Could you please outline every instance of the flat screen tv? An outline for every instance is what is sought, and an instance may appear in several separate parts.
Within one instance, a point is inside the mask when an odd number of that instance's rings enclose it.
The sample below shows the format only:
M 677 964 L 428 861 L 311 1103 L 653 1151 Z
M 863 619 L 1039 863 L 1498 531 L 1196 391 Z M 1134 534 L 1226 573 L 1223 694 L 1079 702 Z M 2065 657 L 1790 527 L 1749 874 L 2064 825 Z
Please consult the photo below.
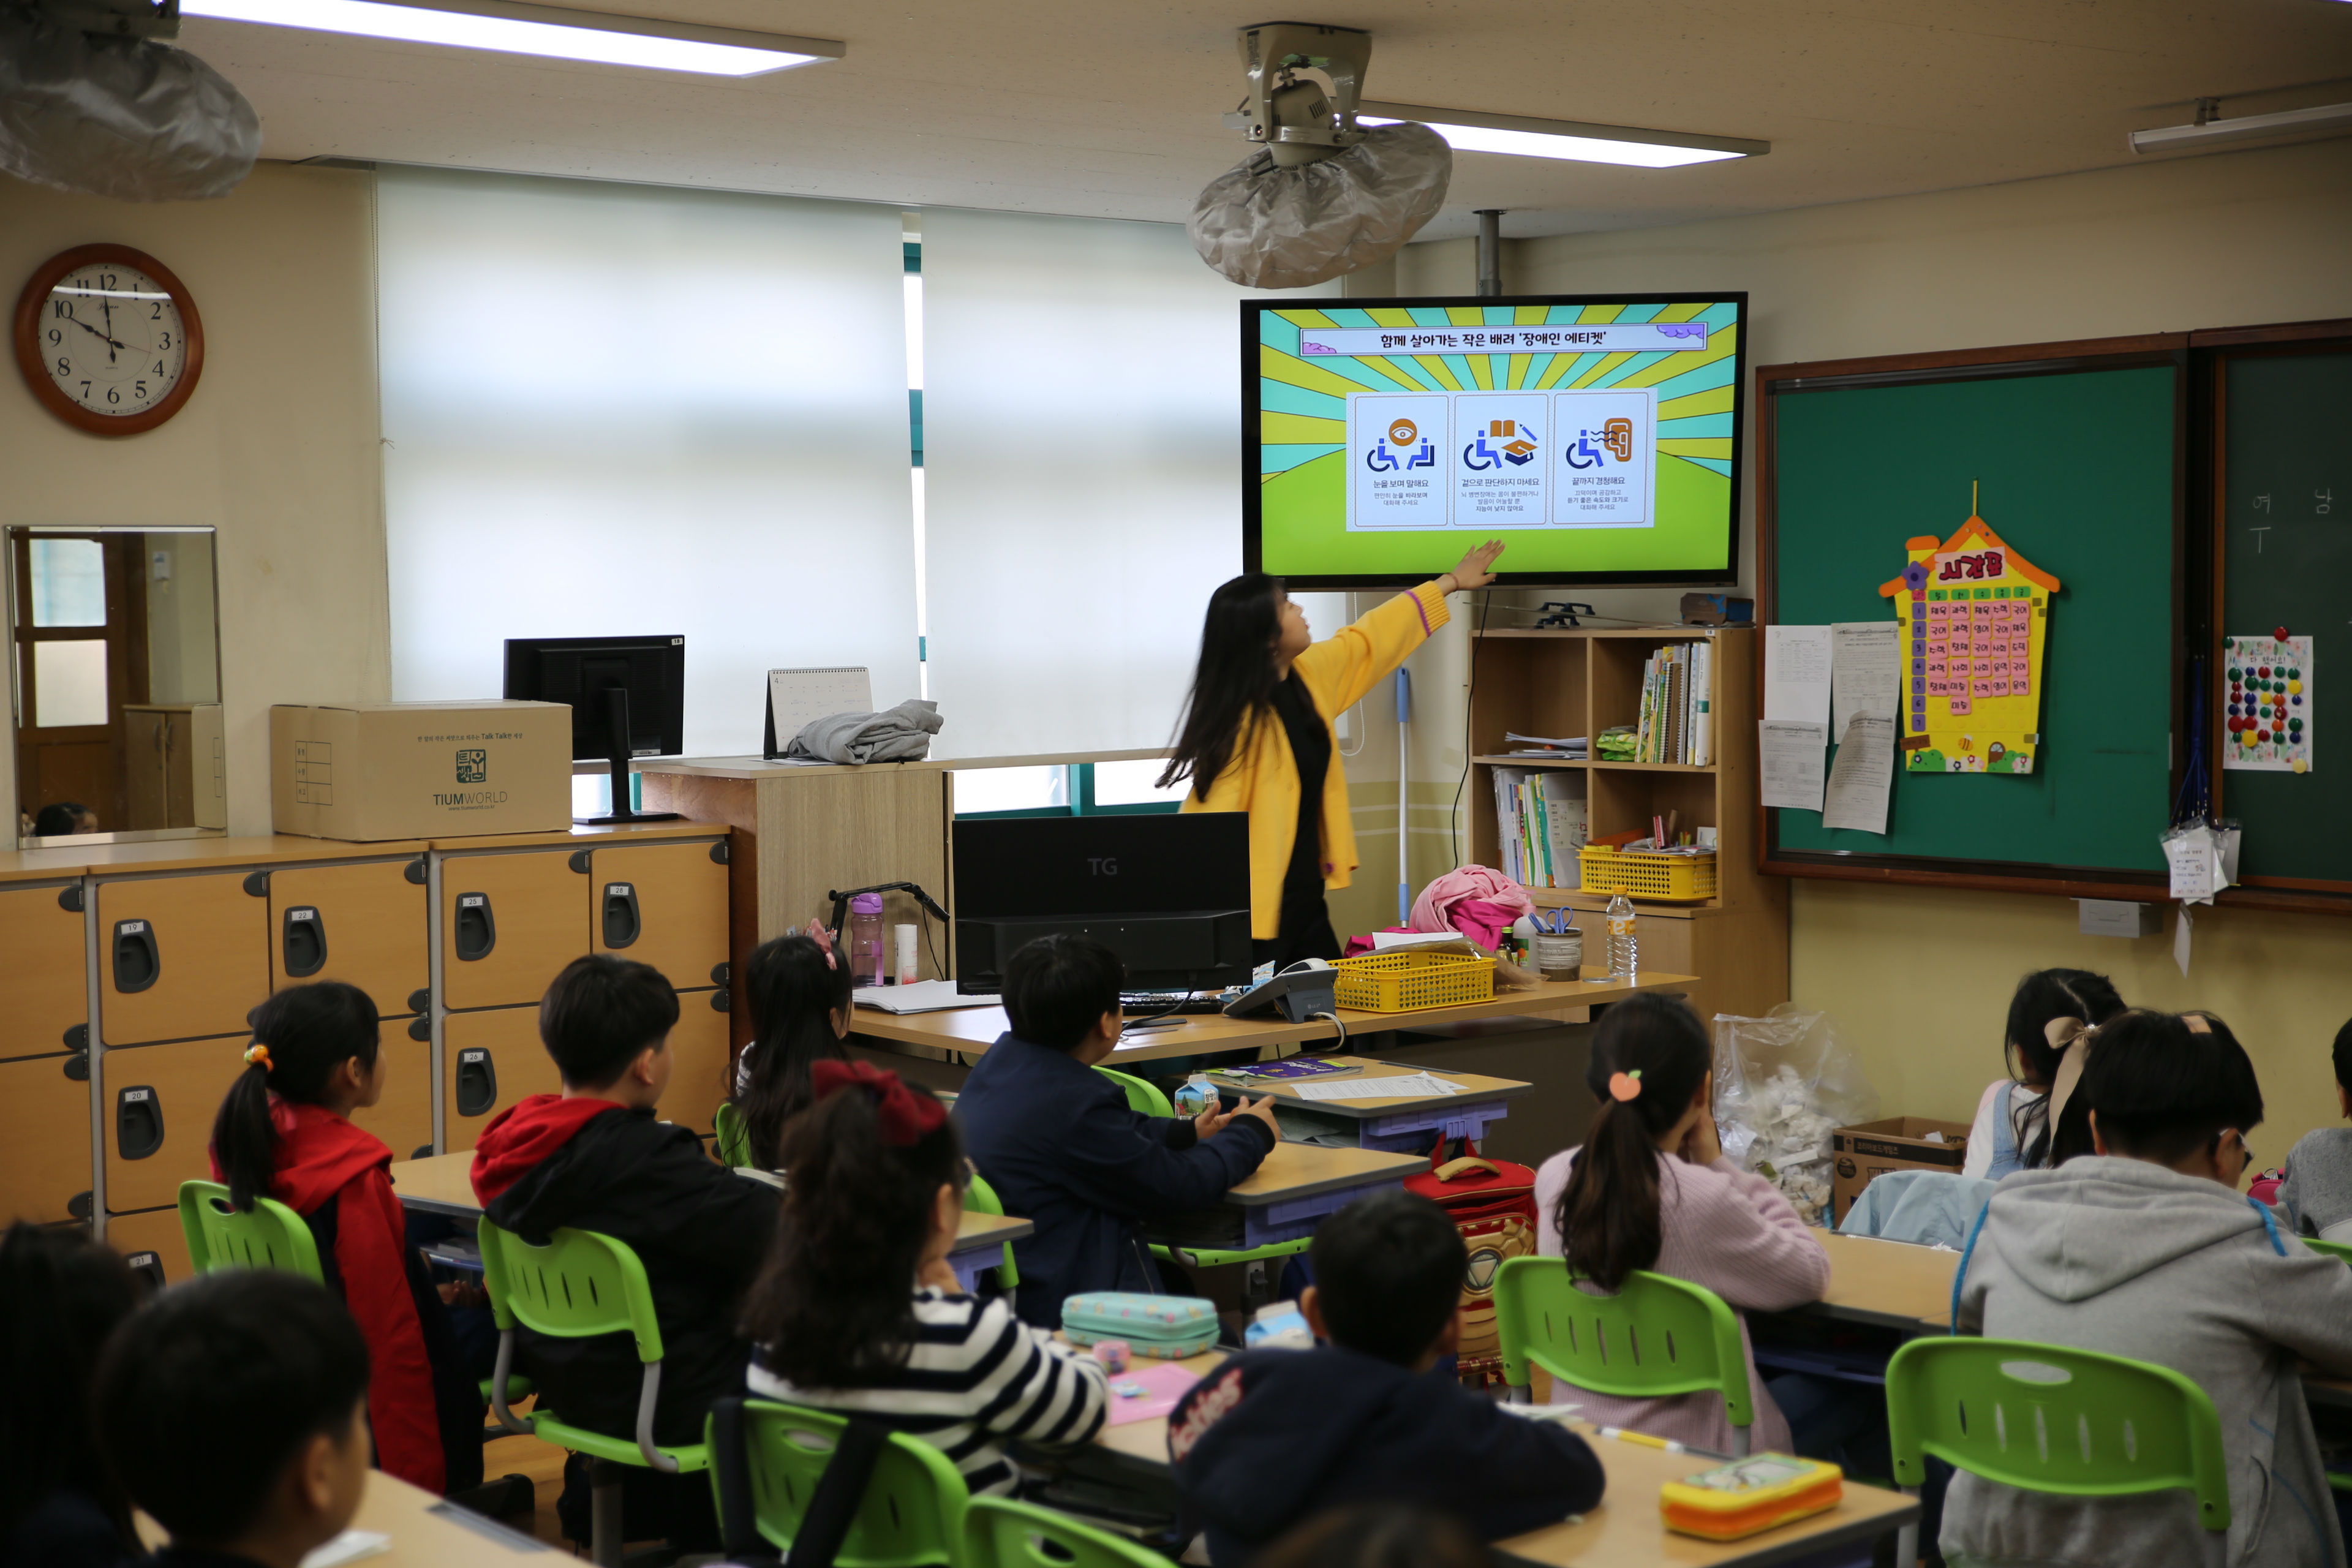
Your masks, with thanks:
M 1308 590 L 1411 585 L 1451 568 L 1470 545 L 1494 536 L 1507 542 L 1498 577 L 1503 584 L 1699 584 L 1736 580 L 1746 293 L 1703 293 L 1242 302 L 1245 565 Z

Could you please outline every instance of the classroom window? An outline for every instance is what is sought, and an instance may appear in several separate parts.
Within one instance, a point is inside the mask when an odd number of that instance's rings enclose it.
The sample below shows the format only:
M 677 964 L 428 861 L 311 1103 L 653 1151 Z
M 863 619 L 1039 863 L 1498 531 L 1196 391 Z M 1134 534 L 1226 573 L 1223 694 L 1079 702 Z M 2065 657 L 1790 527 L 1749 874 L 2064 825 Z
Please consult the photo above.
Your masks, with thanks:
M 1180 805 L 1190 781 L 1161 789 L 1156 782 L 1167 764 L 1163 758 L 1083 763 L 1090 778 L 1087 805 L 1096 813 L 1127 813 L 1177 810 Z
M 1171 813 L 1180 809 L 1182 786 L 1160 792 L 1152 784 L 1165 763 L 1155 760 L 956 771 L 955 780 L 956 818 L 1118 815 Z
M 92 539 L 34 539 L 28 542 L 32 624 L 36 627 L 103 626 L 106 623 L 102 544 Z

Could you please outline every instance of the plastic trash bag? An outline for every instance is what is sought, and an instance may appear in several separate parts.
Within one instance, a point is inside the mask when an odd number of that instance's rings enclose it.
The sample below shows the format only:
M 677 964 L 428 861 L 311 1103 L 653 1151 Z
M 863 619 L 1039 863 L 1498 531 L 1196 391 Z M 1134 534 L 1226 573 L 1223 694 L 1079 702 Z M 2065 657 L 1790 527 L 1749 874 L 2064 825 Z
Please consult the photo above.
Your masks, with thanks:
M 1444 141 L 1426 126 L 1411 122 L 1367 130 L 1361 141 L 1330 158 L 1297 167 L 1279 167 L 1263 148 L 1209 184 L 1197 199 L 1187 226 L 1197 252 L 1210 267 L 1240 286 L 1263 289 L 1294 289 L 1318 283 L 1388 258 L 1401 249 L 1441 208 L 1450 180 L 1452 153 Z
M 248 174 L 261 147 L 258 114 L 236 89 L 198 58 L 162 42 L 87 34 L 25 9 L 0 5 L 0 171 L 44 186 L 128 201 L 197 199 L 224 196 Z
M 1825 1225 L 1832 1194 L 1832 1130 L 1876 1118 L 1879 1097 L 1855 1057 L 1843 1043 L 1832 1016 L 1783 1004 L 1761 1019 L 1718 1014 L 1715 1018 L 1714 1110 L 1724 1152 L 1740 1168 L 1763 1175 L 1780 1189 L 1808 1225 Z

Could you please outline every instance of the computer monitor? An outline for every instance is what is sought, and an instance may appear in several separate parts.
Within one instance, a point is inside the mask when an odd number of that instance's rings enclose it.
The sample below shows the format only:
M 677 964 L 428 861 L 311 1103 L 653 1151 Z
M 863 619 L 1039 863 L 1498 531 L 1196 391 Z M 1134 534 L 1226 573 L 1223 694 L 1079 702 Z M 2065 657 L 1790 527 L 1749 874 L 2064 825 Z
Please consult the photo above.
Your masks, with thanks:
M 1247 983 L 1253 969 L 1246 814 L 1202 813 L 963 820 L 954 824 L 952 841 L 957 967 L 960 992 L 983 994 L 1000 990 L 1005 964 L 1022 944 L 1060 931 L 1087 936 L 1110 948 L 1124 962 L 1129 989 L 1204 990 Z
M 676 813 L 643 813 L 631 808 L 630 758 L 679 754 L 683 748 L 684 637 L 676 636 L 511 638 L 505 642 L 505 698 L 565 703 L 572 708 L 573 761 L 605 760 L 611 764 L 612 810 L 609 815 L 576 819 L 583 823 L 604 824 L 676 819 Z

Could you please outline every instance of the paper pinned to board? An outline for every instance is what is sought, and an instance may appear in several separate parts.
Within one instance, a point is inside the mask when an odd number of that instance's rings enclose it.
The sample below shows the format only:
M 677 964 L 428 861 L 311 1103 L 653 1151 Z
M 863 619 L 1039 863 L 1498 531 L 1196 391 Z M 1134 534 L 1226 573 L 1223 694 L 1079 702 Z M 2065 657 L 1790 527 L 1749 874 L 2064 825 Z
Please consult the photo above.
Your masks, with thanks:
M 1826 724 L 1815 722 L 1765 720 L 1759 722 L 1762 805 L 1819 811 L 1823 807 Z
M 1825 828 L 1851 828 L 1885 836 L 1894 762 L 1895 721 L 1891 713 L 1855 713 L 1846 727 L 1827 779 L 1822 823 Z
M 1832 655 L 1832 626 L 1773 626 L 1766 627 L 1765 720 L 1811 722 L 1825 727 L 1831 721 Z
M 1895 621 L 1832 623 L 1832 686 L 1831 734 L 1843 737 L 1854 715 L 1861 713 L 1895 715 L 1902 711 L 1900 679 L 1900 626 Z

